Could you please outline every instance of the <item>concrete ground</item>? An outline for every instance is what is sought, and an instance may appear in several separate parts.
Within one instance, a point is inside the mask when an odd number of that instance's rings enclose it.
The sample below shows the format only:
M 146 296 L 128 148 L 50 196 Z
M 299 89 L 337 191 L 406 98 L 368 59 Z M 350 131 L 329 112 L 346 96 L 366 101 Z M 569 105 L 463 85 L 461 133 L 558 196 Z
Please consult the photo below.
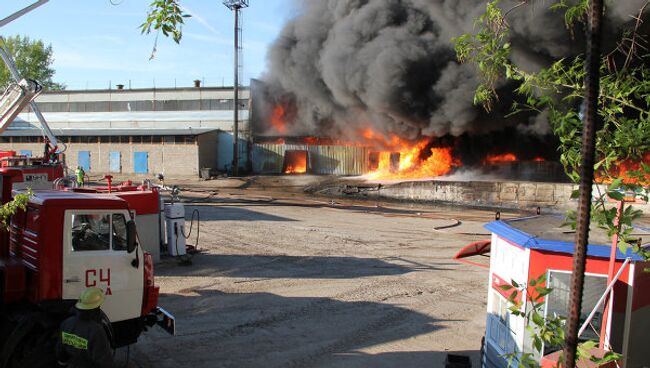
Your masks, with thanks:
M 131 351 L 131 366 L 150 367 L 443 367 L 447 353 L 469 355 L 477 368 L 484 327 L 487 286 L 487 269 L 452 261 L 452 256 L 463 246 L 473 241 L 489 238 L 482 225 L 494 218 L 492 212 L 454 208 L 414 208 L 406 205 L 360 202 L 339 202 L 307 196 L 292 188 L 207 184 L 195 185 L 196 192 L 187 195 L 201 203 L 187 204 L 188 217 L 195 208 L 201 215 L 200 253 L 194 256 L 192 266 L 180 266 L 175 260 L 167 259 L 156 267 L 156 282 L 161 288 L 160 304 L 177 317 L 177 336 L 170 337 L 157 328 L 145 334 Z M 189 243 L 195 243 L 193 232 Z

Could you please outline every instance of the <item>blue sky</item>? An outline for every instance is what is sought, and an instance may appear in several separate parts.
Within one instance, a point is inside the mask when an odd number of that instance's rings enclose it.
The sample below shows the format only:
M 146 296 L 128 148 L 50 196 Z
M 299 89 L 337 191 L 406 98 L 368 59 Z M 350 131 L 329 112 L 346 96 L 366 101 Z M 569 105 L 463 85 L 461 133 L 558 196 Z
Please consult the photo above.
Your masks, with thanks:
M 116 5 L 112 5 L 110 0 L 52 0 L 44 6 L 0 29 L 0 34 L 4 36 L 19 34 L 40 39 L 52 45 L 54 53 L 55 81 L 65 83 L 69 89 L 107 88 L 109 83 L 129 85 L 130 80 L 133 88 L 150 88 L 155 83 L 156 87 L 191 86 L 194 79 L 204 79 L 207 86 L 233 85 L 233 14 L 218 0 L 181 0 L 181 4 L 194 17 L 187 19 L 183 29 L 184 37 L 180 45 L 176 45 L 172 40 L 160 36 L 155 59 L 149 60 L 155 37 L 153 33 L 147 36 L 140 35 L 138 27 L 145 19 L 150 0 L 112 0 Z M 252 77 L 258 77 L 266 68 L 266 51 L 294 10 L 292 0 L 250 0 L 251 7 L 244 11 L 244 85 Z M 13 0 L 0 2 L 0 18 L 4 18 L 13 12 L 34 2 L 33 0 Z

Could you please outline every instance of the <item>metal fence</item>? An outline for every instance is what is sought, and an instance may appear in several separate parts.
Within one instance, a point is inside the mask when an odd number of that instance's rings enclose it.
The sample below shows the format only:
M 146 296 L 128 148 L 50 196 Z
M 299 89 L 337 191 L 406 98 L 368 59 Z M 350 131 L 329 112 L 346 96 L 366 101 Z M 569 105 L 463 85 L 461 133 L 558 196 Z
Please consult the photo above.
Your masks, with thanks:
M 308 151 L 309 162 L 308 167 L 308 173 L 319 175 L 331 175 L 352 176 L 365 174 L 368 170 L 369 149 L 367 147 L 347 146 L 319 145 L 293 144 L 255 144 L 253 148 L 252 160 L 254 173 L 265 174 L 282 174 L 285 152 L 289 150 L 297 150 Z

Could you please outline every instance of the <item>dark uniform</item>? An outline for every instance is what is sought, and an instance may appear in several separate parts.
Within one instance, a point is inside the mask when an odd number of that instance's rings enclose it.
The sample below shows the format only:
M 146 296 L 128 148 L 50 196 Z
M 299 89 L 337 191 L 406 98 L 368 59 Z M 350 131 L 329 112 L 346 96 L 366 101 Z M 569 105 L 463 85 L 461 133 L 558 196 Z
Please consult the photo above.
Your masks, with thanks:
M 101 324 L 100 308 L 89 310 L 76 310 L 76 315 L 65 320 L 61 325 L 61 330 L 57 345 L 57 358 L 60 364 L 73 368 L 111 368 L 115 367 L 112 350 L 105 330 Z

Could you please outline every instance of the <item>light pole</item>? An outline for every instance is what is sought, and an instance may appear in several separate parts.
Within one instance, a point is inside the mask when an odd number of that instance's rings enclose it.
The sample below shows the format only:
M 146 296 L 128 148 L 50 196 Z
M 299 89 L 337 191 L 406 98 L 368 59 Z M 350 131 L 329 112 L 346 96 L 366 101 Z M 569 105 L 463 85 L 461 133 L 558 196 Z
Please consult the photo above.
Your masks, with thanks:
M 233 176 L 238 176 L 239 172 L 239 89 L 240 63 L 240 58 L 241 50 L 240 37 L 242 30 L 239 24 L 239 17 L 241 9 L 249 7 L 249 0 L 224 0 L 223 4 L 234 12 L 234 107 L 233 158 L 232 164 Z

